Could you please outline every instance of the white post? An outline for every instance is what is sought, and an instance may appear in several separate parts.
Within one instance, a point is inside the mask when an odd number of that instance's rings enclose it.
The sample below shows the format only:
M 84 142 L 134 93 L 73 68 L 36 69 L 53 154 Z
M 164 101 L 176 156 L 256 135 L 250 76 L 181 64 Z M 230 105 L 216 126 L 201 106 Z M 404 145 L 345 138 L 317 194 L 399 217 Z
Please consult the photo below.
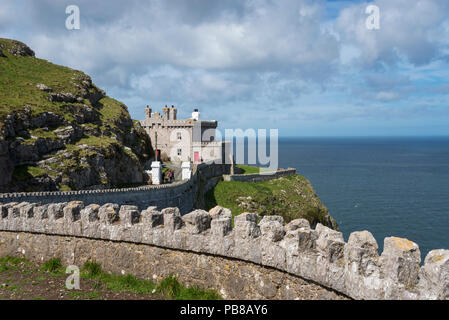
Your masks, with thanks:
M 189 179 L 191 178 L 191 166 L 190 162 L 182 162 L 182 180 Z
M 152 183 L 157 185 L 161 184 L 161 179 L 162 173 L 161 166 L 161 162 L 157 161 L 153 161 L 151 165 L 152 171 L 151 170 L 152 176 Z

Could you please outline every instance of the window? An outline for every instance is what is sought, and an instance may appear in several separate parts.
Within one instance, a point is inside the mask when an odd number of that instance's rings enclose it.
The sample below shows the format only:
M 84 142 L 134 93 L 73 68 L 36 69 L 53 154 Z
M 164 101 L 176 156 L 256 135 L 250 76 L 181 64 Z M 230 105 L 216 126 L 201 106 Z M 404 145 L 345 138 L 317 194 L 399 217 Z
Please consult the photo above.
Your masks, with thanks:
M 182 138 L 181 132 L 178 132 L 177 135 L 177 139 L 179 140 L 183 139 Z
M 177 149 L 177 155 L 180 156 L 182 155 L 182 149 Z

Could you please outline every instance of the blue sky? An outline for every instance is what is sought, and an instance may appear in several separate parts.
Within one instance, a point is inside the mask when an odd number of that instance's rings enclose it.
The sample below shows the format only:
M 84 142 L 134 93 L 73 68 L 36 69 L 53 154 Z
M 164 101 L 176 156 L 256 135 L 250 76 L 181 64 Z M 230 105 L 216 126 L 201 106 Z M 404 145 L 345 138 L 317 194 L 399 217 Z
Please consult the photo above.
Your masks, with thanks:
M 37 57 L 84 71 L 109 95 L 124 102 L 134 119 L 143 119 L 146 104 L 159 111 L 164 105 L 177 105 L 180 117 L 188 117 L 193 108 L 199 108 L 203 118 L 220 120 L 220 128 L 278 128 L 281 136 L 330 136 L 449 135 L 449 0 L 314 1 L 310 0 L 234 0 L 224 1 L 202 0 L 105 1 L 3 0 L 0 9 L 0 37 L 13 38 L 27 43 L 36 53 Z M 81 15 L 81 30 L 67 30 L 65 7 L 73 4 L 79 6 Z M 368 30 L 365 25 L 367 4 L 376 4 L 380 10 L 380 30 Z

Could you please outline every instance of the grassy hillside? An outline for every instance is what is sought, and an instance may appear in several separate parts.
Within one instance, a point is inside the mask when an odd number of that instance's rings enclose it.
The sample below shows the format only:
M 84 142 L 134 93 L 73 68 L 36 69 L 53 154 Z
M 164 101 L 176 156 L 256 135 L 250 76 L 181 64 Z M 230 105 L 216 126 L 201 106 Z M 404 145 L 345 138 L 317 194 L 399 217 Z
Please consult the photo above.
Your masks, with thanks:
M 314 190 L 310 182 L 305 178 L 297 174 L 262 182 L 253 182 L 223 181 L 219 182 L 217 186 L 206 194 L 206 209 L 208 210 L 217 205 L 231 209 L 233 216 L 245 212 L 257 213 L 262 216 L 267 215 L 279 215 L 283 217 L 286 222 L 299 218 L 305 218 L 313 225 L 320 223 L 338 230 L 336 222 L 329 214 L 328 210 L 321 202 Z
M 153 153 L 149 139 L 139 123 L 131 119 L 126 106 L 122 103 L 109 97 L 93 83 L 90 77 L 82 72 L 35 58 L 33 51 L 24 44 L 18 41 L 0 38 L 0 168 L 11 173 L 0 179 L 0 191 L 72 190 L 93 187 L 110 187 L 127 183 L 144 183 L 143 166 Z
M 237 164 L 236 167 L 241 169 L 241 173 L 239 174 L 255 174 L 260 172 L 260 169 L 258 167 L 245 165 L 239 164 Z

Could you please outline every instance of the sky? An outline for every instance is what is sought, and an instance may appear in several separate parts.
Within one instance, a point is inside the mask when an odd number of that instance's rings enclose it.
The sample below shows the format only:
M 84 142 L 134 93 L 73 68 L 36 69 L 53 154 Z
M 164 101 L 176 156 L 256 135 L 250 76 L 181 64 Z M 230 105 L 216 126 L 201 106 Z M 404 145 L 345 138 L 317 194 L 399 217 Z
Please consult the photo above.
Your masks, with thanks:
M 2 0 L 0 7 L 0 37 L 19 40 L 30 46 L 38 57 L 85 72 L 110 96 L 125 103 L 134 119 L 144 119 L 144 107 L 148 105 L 156 112 L 166 105 L 178 107 L 178 118 L 188 118 L 195 107 L 200 110 L 202 118 L 218 120 L 220 129 L 234 128 L 279 129 L 279 136 L 394 136 L 449 135 L 449 0 L 377 0 L 373 1 L 267 0 L 156 0 L 146 1 L 130 0 L 80 1 L 40 0 Z M 74 4 L 80 9 L 80 29 L 66 29 L 66 8 Z M 379 29 L 368 29 L 365 24 L 370 15 L 365 11 L 369 4 L 379 7 Z

